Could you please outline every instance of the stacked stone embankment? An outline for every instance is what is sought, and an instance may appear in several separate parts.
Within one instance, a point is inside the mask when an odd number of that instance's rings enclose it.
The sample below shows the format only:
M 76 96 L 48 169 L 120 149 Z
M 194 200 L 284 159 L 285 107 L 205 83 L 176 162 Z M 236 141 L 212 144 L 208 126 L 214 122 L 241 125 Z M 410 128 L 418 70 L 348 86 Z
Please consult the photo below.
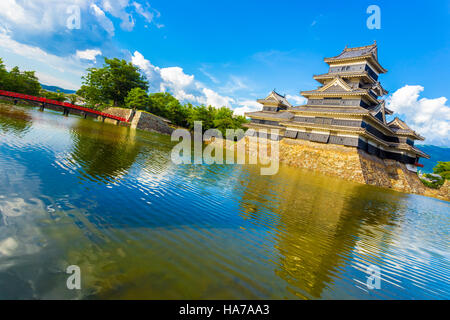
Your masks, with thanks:
M 171 134 L 173 130 L 170 126 L 168 120 L 144 111 L 133 111 L 132 109 L 128 109 L 115 107 L 112 107 L 104 110 L 104 112 L 127 119 L 129 122 L 129 126 L 134 129 L 138 129 L 147 131 L 156 132 L 164 134 Z M 105 118 L 105 122 L 109 122 L 114 123 L 114 121 L 109 121 Z
M 350 147 L 317 143 L 303 140 L 285 138 L 279 142 L 279 153 L 278 155 L 280 163 L 291 166 L 311 170 L 323 174 L 340 178 L 349 181 L 377 186 L 391 189 L 403 192 L 428 196 L 450 201 L 450 189 L 448 181 L 438 190 L 432 189 L 423 185 L 416 173 L 407 169 L 405 164 L 399 162 L 394 160 L 383 160 L 358 149 Z M 246 152 L 249 154 L 256 154 L 257 143 L 248 143 L 251 138 L 245 137 L 246 145 Z M 224 143 L 220 140 L 216 140 L 215 143 Z M 269 147 L 270 142 L 265 141 Z

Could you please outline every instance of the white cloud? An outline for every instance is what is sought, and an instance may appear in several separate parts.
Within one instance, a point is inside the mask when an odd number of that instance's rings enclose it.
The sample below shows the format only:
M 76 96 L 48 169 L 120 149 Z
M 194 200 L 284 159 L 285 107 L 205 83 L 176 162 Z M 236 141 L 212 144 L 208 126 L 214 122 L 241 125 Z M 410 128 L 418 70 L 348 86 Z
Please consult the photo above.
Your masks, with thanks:
M 91 14 L 99 15 L 103 12 L 99 7 L 94 4 L 94 0 L 35 0 L 31 1 L 21 0 L 0 0 L 0 15 L 1 19 L 0 23 L 12 30 L 16 32 L 22 31 L 23 35 L 35 36 L 36 34 L 67 33 L 67 22 L 73 13 L 73 11 L 67 10 L 75 6 L 80 9 L 80 18 L 82 30 L 92 23 L 92 16 L 87 13 L 91 10 Z M 90 5 L 96 6 L 95 11 Z
M 105 30 L 110 36 L 114 36 L 115 32 L 114 24 L 108 15 L 120 19 L 120 27 L 124 30 L 130 31 L 134 28 L 136 21 L 135 17 L 141 17 L 148 23 L 154 22 L 155 18 L 159 17 L 160 13 L 156 10 L 152 8 L 145 1 L 143 5 L 137 1 L 123 0 L 35 0 L 31 1 L 25 0 L 0 0 L 0 24 L 12 30 L 18 31 L 20 30 L 25 31 L 25 34 L 54 33 L 58 33 L 62 34 L 67 32 L 67 21 L 74 12 L 67 12 L 68 8 L 75 6 L 80 7 L 81 31 L 86 36 L 93 32 L 92 24 L 96 24 Z
M 226 85 L 221 88 L 221 92 L 222 91 L 228 94 L 233 94 L 239 91 L 246 90 L 250 87 L 245 83 L 245 80 L 239 77 L 233 75 L 229 77 L 231 78 L 230 79 L 226 84 Z
M 113 16 L 121 20 L 121 28 L 124 30 L 130 31 L 134 28 L 135 22 L 133 15 L 127 12 L 126 10 L 130 4 L 128 0 L 112 0 L 114 1 L 107 0 L 103 0 L 101 6 L 103 10 L 109 13 Z
M 188 102 L 209 105 L 216 107 L 228 106 L 229 108 L 234 103 L 234 99 L 230 97 L 221 95 L 215 91 L 207 87 L 195 79 L 194 75 L 186 74 L 182 68 L 177 66 L 175 67 L 162 68 L 155 66 L 139 52 L 136 50 L 132 56 L 132 63 L 137 66 L 143 71 L 150 83 L 150 90 L 154 92 L 169 92 L 173 94 L 175 98 L 183 102 Z
M 1 1 L 0 2 L 0 16 L 8 20 L 10 20 L 16 23 L 24 23 L 26 20 L 26 16 L 25 11 L 21 6 L 17 4 L 15 0 L 3 0 Z
M 11 39 L 10 35 L 0 32 L 0 49 L 9 54 L 29 60 L 35 66 L 31 69 L 37 71 L 36 74 L 38 76 L 39 80 L 46 84 L 59 86 L 68 89 L 78 89 L 79 85 L 78 84 L 87 66 L 76 59 L 75 54 L 66 57 L 62 57 L 51 54 L 37 47 L 23 44 Z M 77 82 L 72 82 L 67 78 L 77 79 Z M 46 66 L 43 68 L 39 68 L 39 65 Z M 49 71 L 52 75 L 48 75 Z M 59 73 L 60 77 L 57 76 Z
M 203 88 L 202 91 L 206 98 L 206 105 L 211 105 L 217 107 L 223 107 L 221 106 L 231 107 L 231 104 L 234 103 L 234 99 L 230 98 L 232 97 L 223 96 L 212 90 L 207 88 Z
M 179 89 L 185 88 L 192 85 L 194 82 L 194 76 L 185 74 L 182 68 L 178 67 L 168 67 L 170 68 L 166 68 L 160 69 L 161 76 L 164 81 L 168 86 L 169 87 Z
M 51 31 L 55 30 L 55 25 L 61 21 L 61 17 L 53 14 L 53 8 L 61 9 L 61 7 L 57 1 L 45 1 L 41 0 L 22 2 L 24 1 L 8 0 L 2 0 L 0 3 L 0 17 L 2 17 L 1 23 L 9 27 L 13 26 L 17 26 L 30 32 Z
M 74 90 L 78 90 L 80 86 L 69 81 L 49 75 L 45 73 L 37 71 L 36 74 L 40 82 L 40 83 L 53 86 L 57 86 L 65 89 Z
M 115 29 L 113 24 L 111 20 L 108 18 L 103 10 L 95 4 L 91 4 L 90 9 L 91 7 L 91 11 L 95 16 L 101 27 L 107 31 L 110 36 L 114 36 L 115 32 Z
M 136 51 L 135 51 L 132 57 L 132 64 L 138 67 L 143 71 L 146 73 L 150 71 L 150 70 L 155 67 L 150 63 L 150 61 L 146 59 L 145 58 L 140 52 Z
M 406 85 L 395 92 L 387 99 L 388 107 L 403 116 L 403 120 L 413 129 L 426 138 L 426 142 L 432 144 L 440 145 L 448 147 L 450 144 L 450 108 L 447 104 L 447 97 L 442 97 L 433 99 L 423 98 L 419 98 L 420 93 L 425 89 L 419 85 Z
M 20 56 L 24 57 L 47 64 L 51 67 L 61 72 L 69 72 L 74 73 L 81 76 L 82 72 L 79 67 L 71 57 L 61 57 L 48 53 L 40 48 L 20 43 L 14 40 L 7 34 L 0 33 L 0 47 L 8 51 Z
M 306 98 L 301 96 L 295 95 L 286 95 L 286 98 L 291 104 L 296 105 L 301 105 L 306 104 L 307 100 Z
M 234 109 L 234 113 L 237 115 L 243 115 L 247 112 L 251 112 L 258 111 L 262 110 L 262 105 L 256 101 L 252 100 L 245 100 L 238 102 L 238 105 L 242 106 Z
M 149 23 L 151 23 L 153 20 L 155 15 L 154 13 L 149 11 L 149 10 L 144 9 L 142 5 L 135 1 L 131 4 L 135 7 L 136 12 L 143 17 Z
M 102 54 L 101 50 L 97 49 L 86 49 L 88 50 L 81 51 L 77 50 L 76 52 L 76 56 L 80 59 L 95 61 L 97 56 Z
M 154 22 L 155 17 L 159 18 L 161 13 L 151 7 L 145 0 L 142 4 L 137 1 L 123 0 L 102 0 L 101 6 L 104 11 L 121 20 L 121 28 L 124 30 L 131 31 L 134 27 L 136 22 L 135 15 L 139 16 L 143 18 L 145 22 L 150 23 Z M 159 29 L 165 25 L 159 24 L 155 24 Z
M 220 81 L 214 76 L 208 72 L 206 71 L 204 67 L 203 67 L 199 69 L 203 74 L 209 78 L 212 82 L 216 84 L 220 83 Z

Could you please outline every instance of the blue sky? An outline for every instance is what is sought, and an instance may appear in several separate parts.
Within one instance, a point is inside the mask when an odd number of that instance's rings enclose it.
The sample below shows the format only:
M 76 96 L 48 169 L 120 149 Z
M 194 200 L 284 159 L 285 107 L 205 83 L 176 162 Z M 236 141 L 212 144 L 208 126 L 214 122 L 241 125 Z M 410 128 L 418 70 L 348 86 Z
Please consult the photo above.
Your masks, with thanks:
M 265 96 L 275 87 L 280 94 L 287 94 L 292 104 L 304 103 L 298 91 L 314 89 L 319 85 L 311 76 L 328 71 L 322 58 L 337 55 L 346 45 L 357 46 L 371 44 L 375 39 L 379 47 L 379 61 L 389 72 L 381 77 L 381 83 L 390 93 L 387 99 L 391 107 L 415 129 L 427 137 L 427 142 L 449 147 L 450 123 L 450 109 L 447 99 L 450 95 L 448 82 L 450 50 L 450 1 L 276 1 L 150 1 L 128 0 L 1 0 L 0 5 L 0 55 L 9 67 L 17 65 L 22 68 L 36 70 L 42 82 L 70 89 L 79 87 L 85 68 L 93 66 L 102 66 L 102 56 L 125 58 L 138 65 L 150 80 L 152 91 L 169 91 L 184 102 L 203 103 L 217 106 L 226 105 L 240 113 L 260 108 L 254 100 Z M 370 15 L 366 11 L 369 5 L 378 5 L 381 11 L 381 29 L 367 29 L 366 22 Z M 71 29 L 66 26 L 72 14 L 77 15 L 79 7 L 80 29 Z

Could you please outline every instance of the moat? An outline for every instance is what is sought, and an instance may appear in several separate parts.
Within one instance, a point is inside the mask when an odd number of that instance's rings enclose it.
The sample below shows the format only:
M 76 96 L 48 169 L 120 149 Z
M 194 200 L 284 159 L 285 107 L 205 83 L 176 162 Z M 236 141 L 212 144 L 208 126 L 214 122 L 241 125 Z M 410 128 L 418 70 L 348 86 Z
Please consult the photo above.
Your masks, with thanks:
M 169 299 L 444 299 L 450 298 L 449 241 L 449 203 L 441 200 L 397 192 L 367 185 L 356 184 L 285 166 L 274 176 L 261 176 L 257 165 L 173 165 L 169 157 L 173 144 L 170 137 L 108 124 L 31 108 L 0 105 L 0 299 L 67 299 L 132 298 Z M 75 264 L 81 268 L 82 289 L 71 291 L 66 288 L 66 267 Z M 381 288 L 370 290 L 366 284 L 370 265 L 381 269 Z

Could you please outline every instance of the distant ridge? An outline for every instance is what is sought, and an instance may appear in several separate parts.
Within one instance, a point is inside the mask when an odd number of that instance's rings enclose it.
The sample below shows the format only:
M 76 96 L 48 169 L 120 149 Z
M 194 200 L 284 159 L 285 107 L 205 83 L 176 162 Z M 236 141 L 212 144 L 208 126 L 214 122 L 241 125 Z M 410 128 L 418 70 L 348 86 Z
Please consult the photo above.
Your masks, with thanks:
M 41 84 L 42 89 L 53 92 L 57 92 L 58 90 L 63 93 L 68 94 L 74 94 L 77 92 L 73 90 L 70 90 L 62 88 L 56 86 L 52 86 Z
M 435 145 L 417 145 L 418 148 L 431 156 L 431 158 L 429 159 L 421 159 L 420 161 L 424 166 L 425 167 L 421 170 L 428 173 L 432 172 L 434 167 L 436 166 L 438 161 L 450 161 L 450 148 L 434 146 Z

